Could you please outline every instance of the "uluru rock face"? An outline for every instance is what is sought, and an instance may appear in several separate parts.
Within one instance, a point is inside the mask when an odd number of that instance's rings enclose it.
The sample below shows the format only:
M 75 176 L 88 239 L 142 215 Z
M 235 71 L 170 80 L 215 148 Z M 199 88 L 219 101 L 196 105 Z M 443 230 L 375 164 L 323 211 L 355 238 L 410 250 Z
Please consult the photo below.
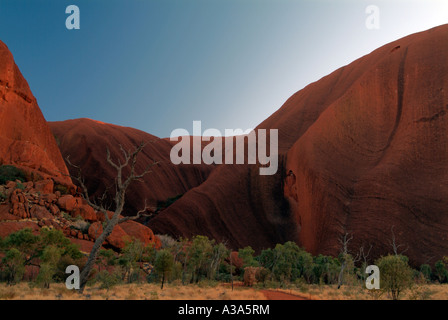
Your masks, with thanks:
M 12 164 L 22 168 L 29 172 L 37 172 L 43 177 L 55 177 L 58 181 L 70 184 L 71 180 L 68 176 L 68 172 L 53 135 L 43 116 L 35 99 L 27 83 L 14 61 L 12 54 L 4 43 L 0 41 L 0 164 Z
M 168 162 L 165 167 L 156 169 L 145 179 L 145 183 L 129 191 L 128 198 L 132 211 L 138 208 L 145 197 L 158 200 L 184 193 L 182 197 L 147 223 L 156 234 L 165 233 L 177 236 L 205 235 L 223 241 L 235 249 L 250 245 L 258 250 L 292 239 L 313 253 L 337 255 L 341 246 L 339 240 L 346 233 L 353 237 L 349 245 L 353 254 L 363 246 L 366 251 L 372 246 L 370 258 L 392 252 L 391 241 L 395 240 L 399 252 L 405 251 L 413 264 L 432 263 L 448 252 L 448 172 L 448 26 L 445 25 L 395 41 L 378 49 L 297 92 L 275 113 L 259 125 L 256 129 L 278 129 L 279 143 L 279 171 L 273 176 L 259 176 L 258 165 L 221 165 L 212 170 L 205 166 L 179 167 L 169 164 L 170 142 L 161 139 L 148 150 L 144 164 L 158 157 Z M 105 163 L 105 151 L 98 147 L 123 145 L 127 149 L 151 137 L 134 129 L 96 123 L 84 119 L 51 124 L 65 156 L 70 154 L 75 163 L 84 165 L 87 181 L 92 191 L 96 192 L 115 175 Z M 118 156 L 119 148 L 111 151 Z
M 173 165 L 170 160 L 170 152 L 173 145 L 168 139 L 162 139 L 136 129 L 114 125 L 88 119 L 78 119 L 59 122 L 48 122 L 58 140 L 59 146 L 64 158 L 69 157 L 71 163 L 81 167 L 85 183 L 93 196 L 101 196 L 106 188 L 111 188 L 109 193 L 113 195 L 115 191 L 114 182 L 117 174 L 116 169 L 107 163 L 107 150 L 109 148 L 112 160 L 124 160 L 120 145 L 126 150 L 134 150 L 142 141 L 146 145 L 139 155 L 136 167 L 136 173 L 144 172 L 147 167 L 155 162 L 159 163 L 151 168 L 151 172 L 139 181 L 132 182 L 126 194 L 126 202 L 124 214 L 133 215 L 145 206 L 145 198 L 150 206 L 156 207 L 158 203 L 164 202 L 174 197 L 183 195 L 189 190 L 199 185 L 206 179 L 215 166 L 201 165 Z M 72 175 L 78 175 L 78 169 L 68 166 Z
M 448 113 L 448 27 L 447 25 L 406 37 L 383 47 L 331 75 L 336 81 L 333 87 L 322 88 L 322 94 L 340 89 L 355 70 L 364 70 L 354 82 L 347 86 L 339 97 L 329 102 L 316 120 L 294 144 L 287 154 L 286 170 L 292 172 L 285 194 L 294 206 L 300 229 L 300 242 L 311 251 L 336 253 L 338 246 L 336 239 L 343 233 L 353 234 L 352 249 L 372 246 L 373 254 L 379 255 L 392 250 L 391 243 L 394 237 L 399 252 L 404 251 L 415 264 L 434 262 L 448 252 Z
M 190 191 L 149 224 L 156 233 L 188 234 L 205 234 L 228 241 L 235 246 L 251 245 L 259 249 L 287 239 L 296 240 L 310 252 L 337 255 L 340 250 L 339 238 L 347 232 L 354 237 L 349 246 L 354 253 L 362 246 L 367 250 L 372 245 L 371 257 L 392 252 L 391 242 L 394 237 L 399 252 L 405 251 L 414 264 L 433 262 L 448 252 L 448 131 L 448 27 L 446 25 L 404 38 L 384 46 L 323 78 L 293 95 L 278 111 L 257 127 L 279 130 L 279 150 L 286 158 L 277 175 L 269 177 L 259 176 L 254 166 L 225 165 L 218 167 L 202 185 Z

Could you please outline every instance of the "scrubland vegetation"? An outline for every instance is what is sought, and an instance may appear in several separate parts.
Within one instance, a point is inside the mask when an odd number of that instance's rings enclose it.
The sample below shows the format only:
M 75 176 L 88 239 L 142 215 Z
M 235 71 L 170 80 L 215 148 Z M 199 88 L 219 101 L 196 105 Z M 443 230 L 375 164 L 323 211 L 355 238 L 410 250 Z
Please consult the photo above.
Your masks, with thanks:
M 203 236 L 196 236 L 191 239 L 174 240 L 168 236 L 160 236 L 162 248 L 157 250 L 151 246 L 145 246 L 137 240 L 130 242 L 119 253 L 109 249 L 102 249 L 83 296 L 65 288 L 65 268 L 69 265 L 77 265 L 82 269 L 86 256 L 58 230 L 43 228 L 37 236 L 27 228 L 11 234 L 0 241 L 0 299 L 264 299 L 260 290 L 276 290 L 311 299 L 448 299 L 448 290 L 445 284 L 448 280 L 448 259 L 437 261 L 433 268 L 425 264 L 417 270 L 409 266 L 407 257 L 394 254 L 382 257 L 374 262 L 381 270 L 381 290 L 369 290 L 365 289 L 365 280 L 368 275 L 364 272 L 367 261 L 357 265 L 353 256 L 343 253 L 338 257 L 319 255 L 314 257 L 291 241 L 262 251 L 257 256 L 251 247 L 246 247 L 233 252 L 222 243 L 218 243 Z

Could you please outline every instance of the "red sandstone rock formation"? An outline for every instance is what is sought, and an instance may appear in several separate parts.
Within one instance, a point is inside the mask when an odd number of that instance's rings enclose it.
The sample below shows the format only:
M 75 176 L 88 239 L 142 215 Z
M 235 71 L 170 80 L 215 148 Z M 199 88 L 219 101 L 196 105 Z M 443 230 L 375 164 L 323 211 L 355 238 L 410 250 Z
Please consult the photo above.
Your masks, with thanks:
M 10 196 L 4 203 L 0 203 L 0 237 L 4 237 L 23 228 L 30 228 L 36 232 L 43 227 L 54 228 L 60 230 L 73 242 L 81 245 L 81 248 L 91 248 L 95 240 L 102 232 L 101 216 L 97 214 L 93 208 L 87 205 L 83 199 L 67 195 L 60 196 L 55 193 L 53 189 L 48 189 L 48 193 L 40 193 L 34 187 L 41 185 L 46 185 L 45 180 L 34 184 L 31 182 L 25 183 L 26 188 L 24 190 L 18 189 L 16 183 L 10 183 L 5 187 L 2 186 L 2 192 Z M 109 246 L 115 249 L 120 249 L 124 247 L 126 242 L 134 238 L 139 240 L 146 245 L 155 245 L 156 249 L 160 247 L 160 241 L 153 233 L 151 229 L 135 221 L 128 221 L 116 226 L 113 232 L 106 240 L 104 246 Z M 87 230 L 83 230 L 78 226 L 79 218 L 91 224 Z M 92 244 L 86 244 L 87 241 L 92 242 Z
M 36 172 L 43 177 L 53 177 L 59 181 L 69 184 L 71 180 L 66 176 L 68 172 L 53 135 L 49 128 L 27 83 L 14 61 L 13 57 L 5 44 L 0 41 L 0 164 L 11 164 L 19 166 L 29 172 Z
M 72 191 L 73 186 L 55 139 L 39 108 L 37 103 L 6 45 L 0 42 L 0 164 L 12 164 L 24 170 L 32 180 L 23 184 L 24 190 L 18 189 L 16 182 L 10 182 L 5 186 L 1 186 L 1 192 L 6 194 L 8 198 L 6 202 L 0 204 L 0 237 L 4 237 L 11 233 L 27 227 L 37 232 L 42 227 L 49 227 L 63 230 L 66 236 L 84 248 L 92 247 L 86 242 L 93 242 L 93 238 L 77 229 L 73 229 L 73 224 L 62 215 L 63 211 L 74 217 L 80 216 L 86 221 L 97 222 L 97 213 L 80 198 L 69 195 L 61 196 L 61 192 L 54 190 L 56 184 L 61 184 L 68 187 L 68 191 Z M 138 223 L 132 221 L 126 224 L 126 232 L 119 228 L 105 245 L 109 245 L 116 249 L 122 248 L 124 244 L 121 236 L 136 237 L 146 244 L 155 243 L 159 246 L 159 242 L 150 229 Z
M 444 25 L 424 32 L 412 35 L 386 45 L 321 79 L 293 95 L 282 107 L 257 128 L 279 128 L 280 153 L 286 153 L 286 162 L 280 170 L 281 181 L 275 177 L 259 177 L 252 166 L 222 166 L 216 169 L 205 183 L 190 191 L 149 224 L 157 232 L 189 235 L 200 232 L 221 239 L 229 239 L 234 246 L 251 245 L 259 249 L 287 238 L 296 240 L 312 253 L 338 254 L 340 247 L 338 240 L 346 231 L 354 236 L 350 246 L 353 251 L 372 245 L 372 257 L 391 252 L 392 225 L 396 241 L 415 264 L 435 261 L 448 252 L 448 216 L 445 211 L 448 206 L 448 124 L 448 26 Z M 278 196 L 280 191 L 288 201 L 288 211 Z M 289 218 L 295 220 L 296 230 L 287 229 Z
M 64 157 L 69 156 L 72 163 L 80 166 L 87 185 L 92 195 L 101 196 L 106 188 L 113 186 L 117 171 L 106 162 L 106 149 L 109 148 L 112 160 L 123 157 L 120 145 L 126 150 L 133 150 L 141 141 L 147 144 L 139 156 L 136 168 L 137 172 L 142 172 L 154 161 L 160 162 L 157 166 L 153 167 L 152 172 L 144 177 L 142 182 L 133 182 L 128 189 L 124 214 L 133 215 L 144 206 L 144 200 L 147 199 L 149 204 L 156 207 L 158 201 L 162 202 L 172 197 L 178 196 L 199 185 L 208 177 L 214 166 L 202 165 L 173 165 L 170 160 L 170 152 L 173 144 L 168 139 L 161 139 L 141 131 L 131 128 L 114 125 L 88 119 L 79 119 L 59 122 L 50 122 L 49 124 L 53 132 L 60 142 L 59 146 Z M 73 176 L 79 174 L 75 168 L 68 166 L 68 167 Z
M 280 168 L 275 176 L 259 176 L 258 165 L 223 165 L 216 168 L 205 181 L 204 168 L 193 167 L 194 175 L 181 173 L 173 166 L 158 168 L 156 176 L 148 176 L 147 184 L 130 193 L 129 202 L 135 211 L 143 198 L 163 199 L 186 191 L 185 195 L 149 222 L 155 233 L 189 236 L 200 234 L 226 241 L 234 248 L 250 245 L 259 250 L 287 240 L 294 240 L 313 253 L 338 254 L 340 249 L 339 238 L 346 232 L 354 236 L 350 246 L 353 251 L 373 245 L 372 257 L 391 252 L 392 226 L 396 242 L 400 244 L 414 264 L 437 260 L 448 251 L 448 216 L 445 212 L 448 205 L 448 141 L 447 137 L 448 85 L 448 25 L 403 38 L 384 46 L 295 93 L 280 109 L 257 127 L 279 130 Z M 77 150 L 78 163 L 85 163 L 86 175 L 93 174 L 88 186 L 94 191 L 100 190 L 114 175 L 105 164 L 105 150 L 99 150 L 98 146 L 117 145 L 122 142 L 127 149 L 147 136 L 133 129 L 98 124 L 85 119 L 52 124 L 52 128 L 61 141 L 61 148 L 65 156 L 72 150 Z M 160 142 L 148 155 L 148 160 L 159 152 L 169 156 L 170 145 Z M 174 187 L 176 191 L 166 192 Z

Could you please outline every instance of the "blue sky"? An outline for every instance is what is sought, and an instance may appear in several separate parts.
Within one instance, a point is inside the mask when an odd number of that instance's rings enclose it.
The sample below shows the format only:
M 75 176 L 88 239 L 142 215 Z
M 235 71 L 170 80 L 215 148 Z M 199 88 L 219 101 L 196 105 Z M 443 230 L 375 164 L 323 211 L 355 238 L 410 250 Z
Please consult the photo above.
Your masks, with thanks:
M 161 137 L 167 137 L 175 128 L 184 128 L 192 132 L 192 120 L 202 120 L 202 129 L 215 128 L 224 132 L 225 128 L 253 128 L 275 111 L 296 91 L 377 48 L 398 38 L 448 22 L 448 1 L 371 0 L 106 0 L 0 0 L 0 39 L 7 44 L 33 92 L 46 119 L 54 121 L 85 117 L 125 126 L 134 127 Z M 66 30 L 66 7 L 73 4 L 80 8 L 81 30 Z M 380 30 L 368 30 L 365 25 L 366 16 L 365 10 L 368 5 L 376 5 L 380 10 Z

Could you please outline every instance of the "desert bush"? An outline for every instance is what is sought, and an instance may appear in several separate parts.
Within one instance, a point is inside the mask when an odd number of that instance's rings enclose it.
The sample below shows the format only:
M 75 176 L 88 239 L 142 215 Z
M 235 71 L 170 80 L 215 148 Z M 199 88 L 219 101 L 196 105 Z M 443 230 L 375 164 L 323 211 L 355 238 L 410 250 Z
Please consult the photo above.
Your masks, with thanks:
M 30 229 L 25 228 L 9 235 L 4 239 L 0 241 L 0 249 L 5 255 L 0 266 L 2 273 L 2 279 L 10 283 L 14 283 L 22 278 L 25 266 L 30 265 L 35 259 L 39 259 L 44 267 L 40 269 L 39 283 L 44 287 L 49 288 L 50 278 L 61 280 L 65 280 L 65 269 L 61 270 L 62 266 L 61 261 L 70 260 L 71 264 L 75 264 L 79 266 L 83 256 L 76 245 L 72 244 L 64 235 L 60 230 L 41 228 L 39 235 L 34 235 Z
M 40 265 L 39 272 L 35 282 L 36 282 L 36 285 L 42 288 L 49 289 L 53 278 L 54 273 L 55 275 L 54 267 L 52 266 L 48 263 L 44 263 Z
M 100 288 L 108 290 L 114 286 L 118 285 L 122 282 L 120 273 L 115 272 L 110 272 L 106 270 L 103 270 L 96 274 L 95 278 L 95 282 L 100 283 Z
M 256 260 L 255 259 L 253 255 L 256 252 L 249 246 L 245 246 L 247 247 L 238 250 L 238 256 L 243 262 L 243 269 L 247 267 L 255 267 L 259 266 L 259 262 Z
M 435 263 L 434 268 L 434 273 L 437 279 L 440 283 L 443 283 L 447 281 L 448 279 L 448 272 L 445 261 L 443 260 L 439 260 Z
M 72 223 L 72 227 L 79 230 L 84 234 L 88 234 L 88 231 L 91 224 L 88 222 L 84 220 L 77 220 Z
M 413 284 L 413 272 L 412 268 L 408 264 L 408 258 L 402 255 L 388 255 L 377 260 L 375 264 L 379 267 L 380 271 L 380 276 L 381 290 L 389 293 L 393 300 L 398 300 L 402 292 L 410 288 Z
M 310 254 L 293 242 L 289 241 L 284 244 L 277 244 L 273 250 L 271 249 L 263 250 L 257 258 L 261 266 L 270 270 L 276 280 L 283 283 L 288 282 L 293 282 L 297 279 L 303 277 L 310 282 L 313 274 L 313 258 Z
M 17 284 L 18 282 L 22 280 L 25 270 L 25 258 L 22 252 L 15 248 L 10 248 L 12 249 L 8 250 L 2 260 L 2 264 L 1 268 L 2 278 L 7 281 L 9 285 Z
M 0 184 L 6 184 L 6 182 L 10 181 L 14 181 L 18 180 L 22 182 L 26 182 L 26 177 L 24 172 L 14 166 L 10 165 L 4 165 L 0 166 Z
M 192 275 L 191 276 L 190 283 L 199 282 L 203 278 L 207 276 L 209 269 L 210 263 L 209 263 L 213 253 L 213 249 L 214 241 L 212 241 L 205 236 L 198 235 L 193 238 L 190 245 L 187 250 L 187 254 L 188 260 L 186 263 L 186 272 Z
M 426 264 L 422 264 L 420 267 L 420 272 L 424 277 L 426 280 L 427 281 L 431 281 L 432 277 L 432 269 L 430 265 Z
M 58 264 L 62 256 L 62 249 L 52 245 L 49 245 L 45 247 L 40 256 L 41 263 L 38 276 L 37 275 L 36 284 L 41 287 L 48 289 L 53 279 L 53 277 L 56 273 Z
M 168 235 L 157 235 L 161 242 L 161 248 L 163 249 L 167 248 L 171 248 L 177 245 L 178 241 L 175 240 L 175 239 Z
M 328 256 L 320 255 L 314 257 L 314 260 L 312 270 L 312 282 L 318 284 L 322 283 L 329 284 L 334 284 L 338 282 L 338 276 L 340 271 L 341 265 L 338 259 Z
M 413 284 L 410 288 L 408 298 L 410 300 L 429 300 L 433 292 L 427 287 L 428 281 L 425 276 L 422 272 L 419 272 L 419 274 L 415 279 L 414 283 Z
M 155 272 L 160 276 L 162 281 L 161 284 L 161 289 L 163 289 L 164 284 L 165 280 L 170 274 L 173 269 L 174 262 L 173 257 L 170 252 L 166 249 L 162 249 L 157 253 L 155 261 L 154 268 Z
M 263 267 L 260 267 L 257 271 L 255 275 L 256 279 L 257 282 L 262 284 L 264 286 L 266 281 L 267 281 L 271 274 L 269 270 Z
M 19 182 L 17 182 L 16 187 L 16 189 L 23 190 L 21 191 L 25 190 L 25 187 L 23 183 Z
M 105 268 L 108 266 L 113 266 L 115 265 L 117 261 L 117 257 L 115 252 L 111 249 L 102 249 L 99 251 L 97 263 L 100 268 L 102 267 Z
M 124 274 L 123 278 L 126 278 L 128 283 L 136 281 L 140 281 L 142 277 L 142 270 L 140 269 L 139 262 L 153 262 L 155 253 L 153 246 L 145 244 L 139 240 L 134 239 L 131 241 L 126 242 L 125 247 L 121 249 L 121 253 L 117 260 L 118 264 L 122 267 Z M 109 255 L 112 253 L 108 253 Z

